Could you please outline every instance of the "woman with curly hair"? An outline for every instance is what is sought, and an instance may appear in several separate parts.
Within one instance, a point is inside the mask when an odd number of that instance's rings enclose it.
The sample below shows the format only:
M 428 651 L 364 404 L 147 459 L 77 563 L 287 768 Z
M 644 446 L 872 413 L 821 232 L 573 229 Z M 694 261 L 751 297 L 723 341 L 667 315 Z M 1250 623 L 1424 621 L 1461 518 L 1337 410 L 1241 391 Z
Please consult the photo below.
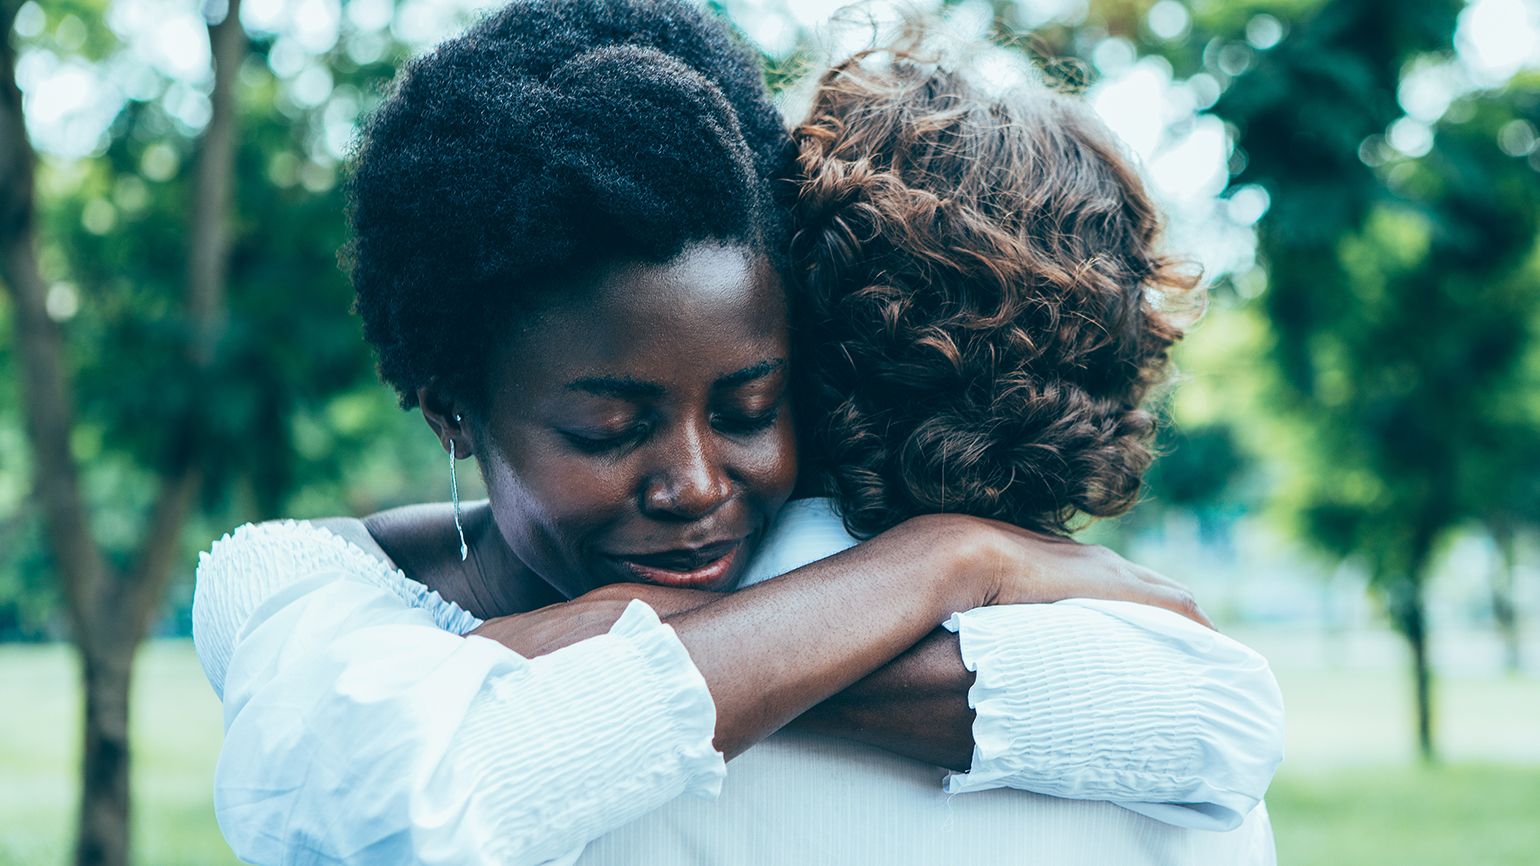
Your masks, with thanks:
M 1048 533 L 1068 535 L 1076 518 L 1116 516 L 1133 507 L 1150 460 L 1155 421 L 1145 398 L 1165 378 L 1168 350 L 1182 333 L 1169 309 L 1191 309 L 1197 277 L 1157 249 L 1162 220 L 1136 172 L 1110 133 L 1082 100 L 1041 83 L 1021 84 L 1013 94 L 990 100 L 961 74 L 913 51 L 865 51 L 829 69 L 820 82 L 809 115 L 794 133 L 798 147 L 792 271 L 801 277 L 795 332 L 809 457 L 853 534 L 869 537 L 920 513 L 951 512 L 991 518 Z
M 781 511 L 797 477 L 786 269 L 787 217 L 772 184 L 791 170 L 789 140 L 751 58 L 707 13 L 671 0 L 522 0 L 412 62 L 364 131 L 350 182 L 350 266 L 365 333 L 404 408 L 420 410 L 451 463 L 474 456 L 490 495 L 486 502 L 413 505 L 360 520 L 278 521 L 241 527 L 200 558 L 193 629 L 200 659 L 225 708 L 226 737 L 215 782 L 216 815 L 236 854 L 253 863 L 588 862 L 742 862 L 678 835 L 628 847 L 616 829 L 663 832 L 679 793 L 719 793 L 732 758 L 794 721 L 958 771 L 952 789 L 1011 787 L 1118 802 L 1176 824 L 1233 826 L 1261 796 L 1277 746 L 1276 689 L 1260 658 L 1193 623 L 1190 631 L 1146 622 L 1157 605 L 1200 617 L 1182 589 L 1109 553 L 968 514 L 917 514 L 837 553 Z M 1034 603 L 1087 596 L 1139 604 L 1137 615 Z M 831 789 L 809 785 L 807 800 L 832 817 Z M 760 846 L 772 862 L 798 862 L 792 847 Z M 800 799 L 785 778 L 754 793 Z M 865 818 L 847 833 L 881 831 L 883 821 Z M 702 834 L 722 829 L 708 816 L 686 828 Z

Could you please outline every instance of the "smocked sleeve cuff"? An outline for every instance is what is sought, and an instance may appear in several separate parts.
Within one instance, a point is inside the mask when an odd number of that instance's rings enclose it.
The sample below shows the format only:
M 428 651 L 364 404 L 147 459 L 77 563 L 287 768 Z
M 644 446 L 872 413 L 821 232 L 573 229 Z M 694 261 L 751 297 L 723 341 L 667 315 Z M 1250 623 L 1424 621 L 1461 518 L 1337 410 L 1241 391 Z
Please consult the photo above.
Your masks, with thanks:
M 705 682 L 675 634 L 645 603 L 633 601 L 607 635 L 584 641 L 530 661 L 528 676 L 499 680 L 471 701 L 453 757 L 441 771 L 461 788 L 479 792 L 463 804 L 472 825 L 498 824 L 483 853 L 491 863 L 544 863 L 581 844 L 641 816 L 683 793 L 715 797 L 727 773 L 724 758 L 713 746 L 716 711 Z M 544 760 L 530 760 L 530 744 L 536 744 Z M 473 643 L 495 643 L 471 637 Z
M 1109 800 L 1164 822 L 1202 829 L 1233 829 L 1260 801 L 1282 757 L 1282 704 L 1275 680 L 1263 658 L 1239 643 L 1167 611 L 1128 603 L 1076 599 L 1056 604 L 996 606 L 954 614 L 945 627 L 959 634 L 963 664 L 977 675 L 968 700 L 976 712 L 974 757 L 968 773 L 949 775 L 944 784 L 950 794 L 1013 787 L 1066 798 Z
M 546 711 L 535 711 L 516 695 L 530 695 L 529 682 L 500 681 L 472 705 L 466 719 L 464 753 L 475 756 L 474 764 L 490 767 L 501 762 L 487 749 L 495 741 L 539 740 L 547 751 L 572 756 L 586 766 L 615 762 L 612 770 L 593 770 L 617 791 L 610 798 L 620 803 L 659 800 L 652 807 L 683 792 L 715 797 L 726 775 L 725 757 L 713 747 L 717 714 L 708 686 L 672 627 L 661 622 L 651 606 L 634 600 L 606 635 L 569 646 L 529 662 L 538 684 L 551 683 L 556 697 Z M 521 726 L 530 728 L 523 736 L 511 732 Z M 504 653 L 500 645 L 480 637 L 471 641 L 491 643 Z

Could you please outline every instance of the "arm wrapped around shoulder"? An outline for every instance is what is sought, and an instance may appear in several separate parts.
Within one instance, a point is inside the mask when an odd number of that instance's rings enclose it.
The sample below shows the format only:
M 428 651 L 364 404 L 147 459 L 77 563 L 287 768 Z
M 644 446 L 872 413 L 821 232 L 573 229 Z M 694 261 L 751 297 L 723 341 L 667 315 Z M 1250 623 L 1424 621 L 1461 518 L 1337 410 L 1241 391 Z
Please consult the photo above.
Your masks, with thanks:
M 588 841 L 687 792 L 715 796 L 725 775 L 725 762 L 712 745 L 716 712 L 704 680 L 671 628 L 641 601 L 631 604 L 609 632 L 531 660 L 492 641 L 446 631 L 434 610 L 415 605 L 372 575 L 333 566 L 305 568 L 306 554 L 281 559 L 291 571 L 278 577 L 263 569 L 277 561 L 223 544 L 201 569 L 197 604 L 205 607 L 199 653 L 223 699 L 226 735 L 215 777 L 215 808 L 220 827 L 237 856 L 251 863 L 403 864 L 466 863 L 535 864 L 572 862 Z M 251 606 L 223 597 L 228 590 L 257 585 Z M 240 619 L 213 614 L 240 610 Z
M 1106 799 L 1166 823 L 1207 830 L 1232 830 L 1260 802 L 1283 756 L 1283 707 L 1281 693 L 1265 658 L 1240 643 L 1168 611 L 1127 602 L 1073 599 L 1050 605 L 1012 605 L 977 609 L 954 615 L 946 627 L 959 633 L 964 665 L 978 674 L 968 699 L 976 711 L 974 759 L 969 773 L 949 776 L 945 789 L 954 793 L 1010 787 L 1074 799 Z

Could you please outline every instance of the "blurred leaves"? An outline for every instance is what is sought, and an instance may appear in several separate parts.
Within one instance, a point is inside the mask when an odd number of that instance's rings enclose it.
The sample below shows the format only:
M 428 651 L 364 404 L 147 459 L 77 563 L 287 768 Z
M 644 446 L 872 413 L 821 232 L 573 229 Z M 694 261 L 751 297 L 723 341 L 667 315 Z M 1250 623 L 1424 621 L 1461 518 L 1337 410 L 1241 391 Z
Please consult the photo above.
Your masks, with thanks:
M 412 490 L 437 465 L 431 438 L 411 425 L 373 375 L 370 353 L 349 310 L 353 295 L 336 259 L 344 228 L 338 164 L 360 113 L 369 109 L 406 50 L 384 33 L 388 48 L 366 64 L 349 58 L 347 39 L 303 63 L 326 70 L 330 84 L 318 103 L 299 105 L 289 86 L 265 61 L 278 37 L 260 35 L 238 81 L 239 119 L 227 321 L 218 340 L 210 401 L 194 408 L 210 421 L 202 515 L 186 530 L 185 563 L 218 532 L 244 520 L 370 510 L 437 494 Z M 185 361 L 184 272 L 196 130 L 174 115 L 180 84 L 156 70 L 150 98 L 125 98 L 97 154 L 82 160 L 44 158 L 39 177 L 40 240 L 50 313 L 63 324 L 76 392 L 77 427 L 71 445 L 81 464 L 96 537 L 121 567 L 140 543 L 156 471 L 186 439 L 166 419 L 178 418 L 198 392 Z M 55 604 L 40 528 L 27 502 L 30 477 L 8 342 L 0 345 L 0 463 L 6 467 L 0 510 L 0 637 L 43 636 L 53 627 L 48 616 Z M 106 3 L 68 0 L 38 7 L 46 24 L 21 39 L 23 54 L 92 62 L 103 75 L 132 50 L 107 25 Z M 357 482 L 365 467 L 375 478 Z

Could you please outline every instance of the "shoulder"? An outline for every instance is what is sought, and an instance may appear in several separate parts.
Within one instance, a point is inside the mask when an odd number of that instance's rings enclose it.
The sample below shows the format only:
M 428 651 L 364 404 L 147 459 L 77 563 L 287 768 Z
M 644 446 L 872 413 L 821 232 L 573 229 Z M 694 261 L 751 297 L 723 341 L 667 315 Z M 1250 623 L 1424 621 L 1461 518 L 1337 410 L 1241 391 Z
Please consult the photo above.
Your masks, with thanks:
M 208 550 L 200 553 L 197 566 L 194 599 L 195 630 L 200 608 L 241 601 L 243 606 L 259 601 L 289 583 L 322 572 L 338 572 L 391 588 L 407 579 L 362 528 L 362 524 L 344 517 L 319 520 L 275 520 L 240 525 L 212 543 Z
M 367 536 L 372 546 L 409 573 L 430 576 L 443 568 L 448 562 L 448 553 L 458 551 L 458 534 L 454 525 L 453 508 L 450 503 L 421 503 L 387 509 L 356 520 L 349 518 L 336 518 L 345 530 Z M 464 506 L 462 523 L 469 523 L 486 504 L 475 503 Z
M 485 616 L 487 609 L 476 590 L 484 584 L 479 557 L 463 562 L 459 555 L 459 533 L 455 525 L 453 507 L 451 503 L 422 503 L 387 509 L 362 518 L 346 530 L 368 536 L 375 549 L 416 581 Z M 491 523 L 489 502 L 483 501 L 464 504 L 460 520 L 473 551 L 479 547 L 478 542 Z
M 345 525 L 345 531 L 365 533 L 394 565 L 437 594 L 484 618 L 528 611 L 563 599 L 541 581 L 534 580 L 508 553 L 495 524 L 488 499 L 464 503 L 460 520 L 468 547 L 468 558 L 460 557 L 460 532 L 456 528 L 452 503 L 429 503 L 409 505 L 382 511 L 361 519 L 361 527 Z
M 194 645 L 214 690 L 222 694 L 224 674 L 241 632 L 252 616 L 266 601 L 319 577 L 350 576 L 380 587 L 403 579 L 375 555 L 359 549 L 331 529 L 308 521 L 275 520 L 241 525 L 213 542 L 198 558 L 191 615 Z
M 469 548 L 469 558 L 462 560 L 452 503 L 413 504 L 380 511 L 362 518 L 330 517 L 301 522 L 313 533 L 329 538 L 334 545 L 350 549 L 380 564 L 380 570 L 397 576 L 395 582 L 408 584 L 414 592 L 426 592 L 482 618 L 523 612 L 564 600 L 542 581 L 532 579 L 500 542 L 488 500 L 478 500 L 462 505 L 461 522 Z
M 279 520 L 244 524 L 225 534 L 198 556 L 192 610 L 192 629 L 195 647 L 216 692 L 222 690 L 223 673 L 241 633 L 256 612 L 270 600 L 282 597 L 292 602 L 320 586 L 349 586 L 367 594 L 384 591 L 405 606 L 428 611 L 439 628 L 462 635 L 480 624 L 479 619 L 403 572 L 396 558 L 369 533 L 365 520 L 351 518 L 325 518 L 314 520 Z
M 832 501 L 826 497 L 789 500 L 777 516 L 739 585 L 742 588 L 792 571 L 855 546 L 860 541 L 847 531 Z
M 458 544 L 450 505 L 446 503 L 425 503 L 392 508 L 363 517 L 337 516 L 296 520 L 275 520 L 243 525 L 219 540 L 205 556 L 234 553 L 230 548 L 282 548 L 301 554 L 319 554 L 351 545 L 391 569 L 415 577 L 436 572 L 446 559 L 443 551 L 457 549 Z M 467 516 L 478 510 L 474 505 L 466 509 Z
M 392 569 L 398 569 L 396 562 L 379 543 L 366 525 L 363 519 L 351 517 L 329 517 L 314 519 L 307 521 L 311 525 L 328 531 L 335 536 L 356 546 L 365 552 L 381 560 Z

